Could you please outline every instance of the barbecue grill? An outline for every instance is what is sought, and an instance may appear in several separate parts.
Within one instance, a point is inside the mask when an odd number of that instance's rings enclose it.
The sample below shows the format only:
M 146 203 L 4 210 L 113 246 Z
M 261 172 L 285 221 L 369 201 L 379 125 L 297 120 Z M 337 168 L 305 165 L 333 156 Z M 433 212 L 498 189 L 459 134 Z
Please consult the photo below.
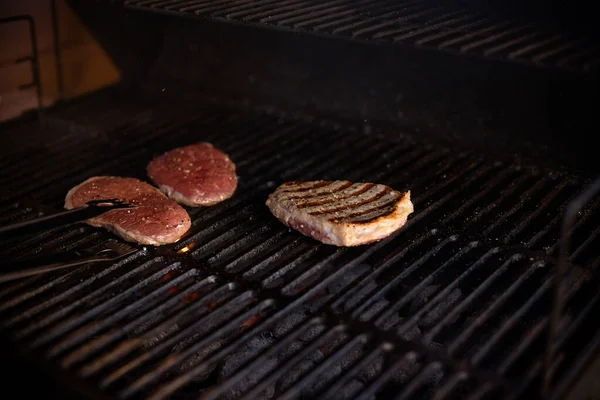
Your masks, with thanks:
M 339 0 L 316 1 L 145 0 L 68 2 L 123 73 L 119 84 L 22 115 L 0 125 L 3 143 L 0 226 L 26 221 L 61 210 L 67 190 L 94 175 L 132 176 L 146 181 L 145 164 L 162 152 L 203 139 L 225 151 L 236 164 L 240 184 L 233 198 L 211 207 L 189 209 L 193 227 L 178 243 L 154 248 L 126 243 L 106 231 L 81 224 L 54 227 L 28 235 L 4 235 L 0 243 L 3 268 L 30 268 L 64 254 L 77 257 L 117 245 L 120 252 L 99 261 L 0 283 L 0 323 L 4 353 L 13 367 L 8 380 L 25 375 L 61 398 L 232 399 L 236 398 L 429 399 L 583 398 L 599 393 L 589 388 L 573 392 L 574 385 L 596 375 L 589 367 L 600 346 L 600 293 L 598 289 L 600 202 L 596 150 L 583 140 L 591 134 L 600 52 L 595 31 L 554 14 L 533 16 L 516 3 L 479 5 L 466 2 Z M 375 182 L 411 192 L 415 210 L 404 228 L 377 243 L 351 248 L 328 246 L 303 236 L 279 223 L 265 206 L 266 196 L 284 181 L 318 179 Z

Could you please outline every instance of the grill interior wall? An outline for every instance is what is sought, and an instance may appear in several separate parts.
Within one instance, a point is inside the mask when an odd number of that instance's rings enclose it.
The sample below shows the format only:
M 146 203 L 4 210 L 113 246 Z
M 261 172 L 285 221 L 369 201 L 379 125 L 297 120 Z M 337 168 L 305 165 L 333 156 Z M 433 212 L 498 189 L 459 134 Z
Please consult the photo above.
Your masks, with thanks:
M 435 40 L 421 46 L 412 42 L 383 43 L 352 31 L 376 25 L 379 19 L 358 12 L 360 1 L 340 1 L 334 2 L 360 25 L 340 35 L 330 35 L 326 31 L 283 25 L 286 13 L 298 13 L 305 18 L 315 17 L 304 2 L 291 1 L 283 5 L 271 1 L 261 7 L 273 17 L 250 18 L 256 5 L 254 1 L 243 2 L 243 8 L 250 14 L 238 17 L 211 17 L 209 9 L 236 7 L 227 1 L 179 2 L 175 1 L 131 2 L 140 7 L 123 10 L 118 7 L 93 7 L 87 2 L 71 0 L 71 5 L 118 65 L 126 82 L 135 82 L 158 96 L 172 96 L 175 101 L 197 101 L 185 98 L 188 92 L 208 93 L 241 101 L 337 119 L 346 118 L 361 122 L 367 131 L 373 123 L 385 123 L 444 146 L 461 144 L 471 150 L 522 163 L 546 166 L 555 169 L 568 168 L 592 178 L 600 172 L 593 149 L 587 143 L 592 131 L 599 90 L 596 72 L 530 62 L 439 49 Z M 403 2 L 390 2 L 401 8 L 389 14 L 389 23 L 407 30 L 436 20 L 440 11 L 428 1 L 415 1 L 424 14 L 415 21 L 401 19 L 407 11 Z M 515 46 L 538 48 L 539 38 L 517 32 L 515 37 L 500 36 L 486 48 L 516 42 Z M 338 21 L 340 10 L 324 2 L 323 16 Z M 586 56 L 594 60 L 599 47 L 593 42 L 584 46 Z M 452 27 L 455 36 L 466 36 L 476 27 L 460 29 Z M 427 31 L 424 36 L 447 33 L 441 26 L 439 31 Z M 486 30 L 480 40 L 496 37 Z M 192 10 L 199 7 L 207 12 L 198 14 Z M 542 38 L 555 37 L 552 30 Z M 191 12 L 180 11 L 188 5 Z

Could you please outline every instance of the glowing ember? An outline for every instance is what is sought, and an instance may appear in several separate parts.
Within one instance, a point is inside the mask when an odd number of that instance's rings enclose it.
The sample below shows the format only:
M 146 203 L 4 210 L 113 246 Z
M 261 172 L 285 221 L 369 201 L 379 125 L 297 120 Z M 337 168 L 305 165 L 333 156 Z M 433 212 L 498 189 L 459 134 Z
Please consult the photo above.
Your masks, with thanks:
M 197 243 L 193 242 L 189 244 L 176 252 L 179 254 L 184 254 L 188 252 L 194 248 L 195 246 L 196 248 L 196 244 Z

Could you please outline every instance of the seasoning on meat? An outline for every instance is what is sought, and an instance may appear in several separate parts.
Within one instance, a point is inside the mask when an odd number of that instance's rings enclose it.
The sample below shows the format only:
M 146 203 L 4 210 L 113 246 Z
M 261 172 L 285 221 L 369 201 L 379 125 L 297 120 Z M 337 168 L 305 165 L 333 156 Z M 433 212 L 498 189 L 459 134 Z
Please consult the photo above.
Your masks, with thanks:
M 107 176 L 99 176 L 90 178 L 70 190 L 66 196 L 64 208 L 69 209 L 78 207 L 92 200 L 97 200 L 117 198 L 135 207 L 126 209 L 115 209 L 85 221 L 90 225 L 97 227 L 102 227 L 114 233 L 127 241 L 156 246 L 176 242 L 187 232 L 191 225 L 190 218 L 185 209 L 167 197 L 157 189 L 149 184 L 134 178 Z
M 381 184 L 363 183 L 354 183 L 347 181 L 308 181 L 306 182 L 287 182 L 276 189 L 269 197 L 266 204 L 274 215 L 287 226 L 324 243 L 339 246 L 355 246 L 374 242 L 384 238 L 405 225 L 408 215 L 414 211 L 409 192 L 401 193 Z
M 231 197 L 237 186 L 236 167 L 229 157 L 209 143 L 203 142 L 172 150 L 152 160 L 147 167 L 148 176 L 166 195 L 180 203 L 193 207 L 214 205 Z

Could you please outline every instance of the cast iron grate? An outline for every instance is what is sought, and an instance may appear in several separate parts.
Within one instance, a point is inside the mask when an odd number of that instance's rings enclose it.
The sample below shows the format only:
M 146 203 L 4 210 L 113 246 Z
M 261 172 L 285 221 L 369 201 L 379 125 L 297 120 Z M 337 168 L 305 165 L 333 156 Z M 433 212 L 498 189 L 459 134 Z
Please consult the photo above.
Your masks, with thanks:
M 555 27 L 539 23 L 527 23 L 500 17 L 494 18 L 449 2 L 434 2 L 426 0 L 385 1 L 365 0 L 331 0 L 315 2 L 300 0 L 274 1 L 269 0 L 126 0 L 126 7 L 175 15 L 187 15 L 289 30 L 349 38 L 355 40 L 372 41 L 395 44 L 407 44 L 457 53 L 538 65 L 587 71 L 595 70 L 600 64 L 600 48 L 589 39 L 560 31 Z
M 3 161 L 1 223 L 32 218 L 45 210 L 60 208 L 67 189 L 94 174 L 117 174 L 144 178 L 144 166 L 153 156 L 169 148 L 204 139 L 227 151 L 238 166 L 241 187 L 233 198 L 214 207 L 190 210 L 194 227 L 178 244 L 157 249 L 142 248 L 122 261 L 107 265 L 90 265 L 0 285 L 0 325 L 16 342 L 102 391 L 123 398 L 293 398 L 320 395 L 331 398 L 386 398 L 391 394 L 400 398 L 500 398 L 534 395 L 539 390 L 551 298 L 551 279 L 562 208 L 588 183 L 576 177 L 493 162 L 476 155 L 441 149 L 400 137 L 392 141 L 374 132 L 366 136 L 350 126 L 233 110 L 211 105 L 195 108 L 193 113 L 159 103 L 131 101 L 118 92 L 106 91 L 50 111 L 42 139 L 16 145 Z M 285 228 L 270 215 L 264 204 L 267 194 L 286 179 L 340 179 L 376 181 L 412 191 L 416 210 L 405 229 L 374 245 L 345 249 L 322 245 Z M 581 215 L 573 232 L 572 265 L 567 275 L 566 304 L 558 341 L 557 382 L 571 377 L 583 358 L 597 350 L 599 295 L 592 275 L 600 260 L 594 245 L 600 226 L 597 198 Z M 116 239 L 102 230 L 79 226 L 58 228 L 29 238 L 11 238 L 1 243 L 2 260 L 17 260 L 92 247 Z

